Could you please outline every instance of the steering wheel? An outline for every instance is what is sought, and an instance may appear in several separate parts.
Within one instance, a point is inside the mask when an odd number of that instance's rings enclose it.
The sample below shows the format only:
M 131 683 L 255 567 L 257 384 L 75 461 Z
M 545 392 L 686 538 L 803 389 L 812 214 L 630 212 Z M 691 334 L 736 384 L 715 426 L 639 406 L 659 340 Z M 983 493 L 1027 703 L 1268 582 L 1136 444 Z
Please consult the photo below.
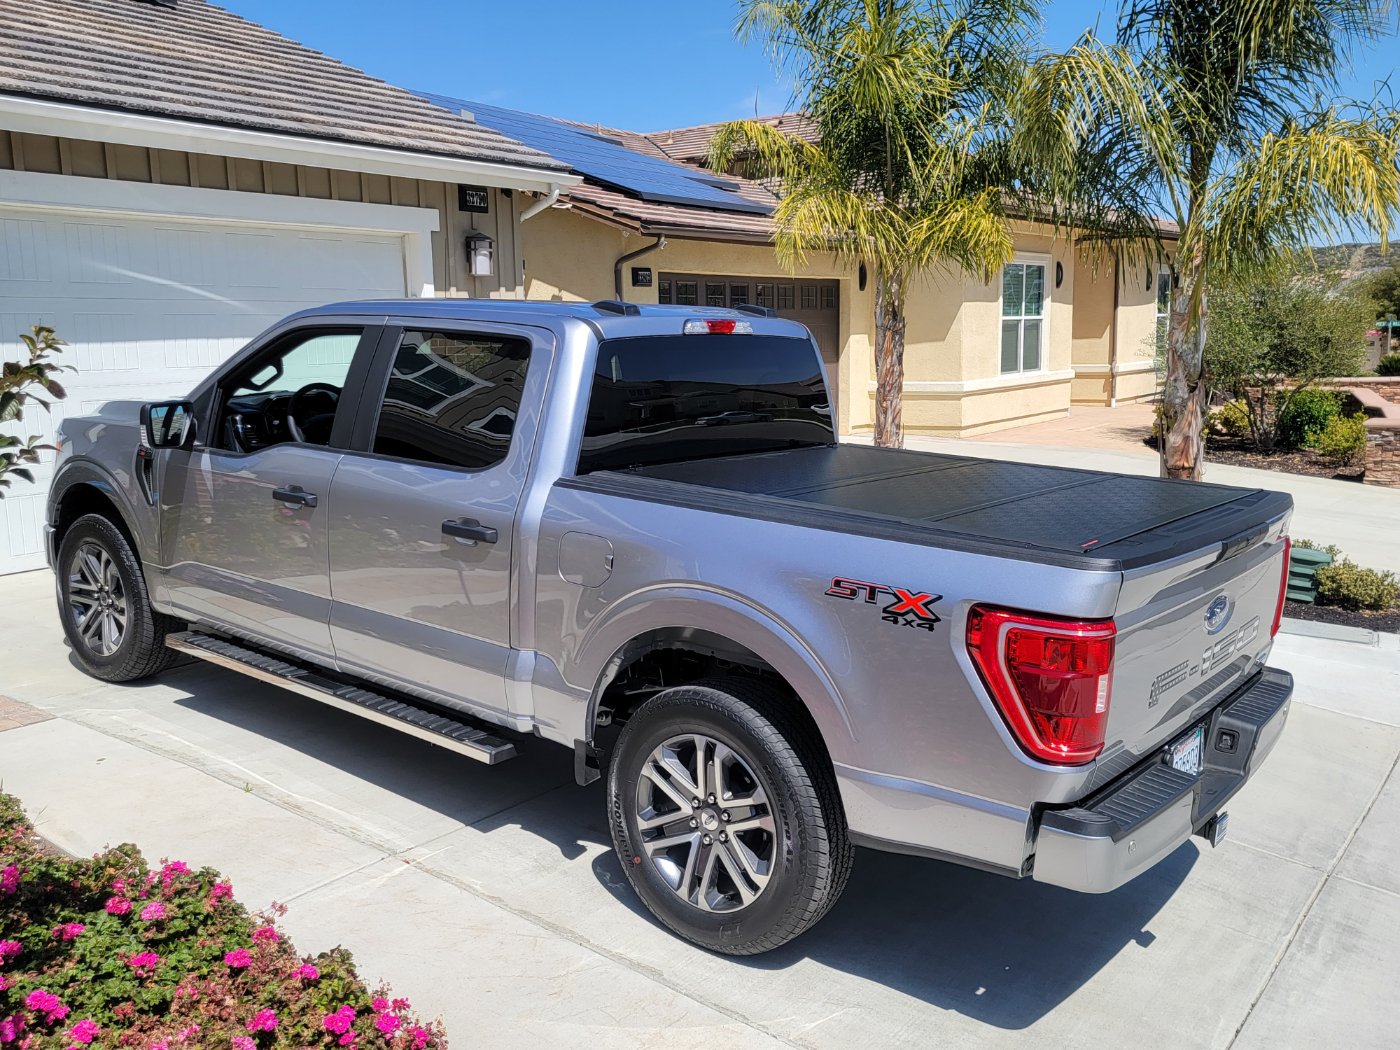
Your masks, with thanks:
M 340 389 L 329 383 L 315 382 L 305 385 L 294 393 L 288 401 L 286 417 L 287 428 L 294 441 L 304 443 L 325 444 L 329 439 L 340 394 Z M 299 416 L 305 416 L 305 424 L 298 422 Z

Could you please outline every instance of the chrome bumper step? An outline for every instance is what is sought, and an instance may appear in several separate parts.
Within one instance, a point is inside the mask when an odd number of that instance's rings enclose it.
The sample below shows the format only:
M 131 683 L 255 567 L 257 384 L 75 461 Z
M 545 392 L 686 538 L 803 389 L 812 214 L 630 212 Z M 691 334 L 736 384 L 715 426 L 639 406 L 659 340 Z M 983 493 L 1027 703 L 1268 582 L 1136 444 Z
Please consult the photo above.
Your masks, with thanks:
M 307 697 L 449 749 L 487 764 L 497 764 L 516 756 L 515 743 L 494 734 L 494 729 L 463 715 L 432 710 L 409 698 L 396 698 L 333 679 L 324 672 L 202 632 L 188 631 L 168 635 L 165 643 L 172 649 L 290 690 Z

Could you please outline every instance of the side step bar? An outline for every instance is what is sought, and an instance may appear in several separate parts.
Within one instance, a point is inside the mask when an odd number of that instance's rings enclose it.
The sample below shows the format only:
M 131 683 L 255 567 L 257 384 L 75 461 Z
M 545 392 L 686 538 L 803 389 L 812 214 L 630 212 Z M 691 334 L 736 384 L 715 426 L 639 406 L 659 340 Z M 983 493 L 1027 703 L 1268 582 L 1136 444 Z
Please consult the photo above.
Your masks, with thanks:
M 290 690 L 307 697 L 420 738 L 488 764 L 497 764 L 516 756 L 516 746 L 465 716 L 440 713 L 421 707 L 414 701 L 396 699 L 353 685 L 340 682 L 319 671 L 195 630 L 167 635 L 166 644 L 172 649 Z

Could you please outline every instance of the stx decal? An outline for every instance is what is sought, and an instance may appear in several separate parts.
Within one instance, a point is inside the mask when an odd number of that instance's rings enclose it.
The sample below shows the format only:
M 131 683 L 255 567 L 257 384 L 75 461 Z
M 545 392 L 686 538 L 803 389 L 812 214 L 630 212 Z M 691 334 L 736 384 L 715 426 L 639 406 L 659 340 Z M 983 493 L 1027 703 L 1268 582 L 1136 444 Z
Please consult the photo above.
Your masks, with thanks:
M 940 595 L 860 580 L 838 577 L 833 579 L 825 594 L 830 597 L 876 605 L 886 595 L 894 598 L 881 607 L 883 621 L 895 624 L 932 631 L 941 618 L 929 607 L 942 599 Z

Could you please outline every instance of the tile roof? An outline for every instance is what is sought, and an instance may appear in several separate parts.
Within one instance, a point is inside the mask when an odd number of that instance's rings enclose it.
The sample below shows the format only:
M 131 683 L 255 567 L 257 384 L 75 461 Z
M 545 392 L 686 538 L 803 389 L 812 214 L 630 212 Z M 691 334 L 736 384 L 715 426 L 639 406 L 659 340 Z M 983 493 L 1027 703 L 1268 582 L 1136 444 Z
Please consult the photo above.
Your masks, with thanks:
M 557 171 L 566 167 L 547 155 L 426 102 L 416 96 L 202 0 L 177 0 L 173 7 L 142 0 L 6 0 L 0 7 L 0 92 L 224 126 L 244 127 L 296 136 L 369 145 L 402 151 Z
M 717 132 L 726 122 L 716 122 L 689 127 L 647 133 L 644 137 L 672 158 L 684 160 L 702 161 L 708 156 L 710 143 Z M 810 142 L 817 142 L 819 131 L 815 120 L 800 111 L 780 114 L 754 118 L 761 123 L 770 124 L 787 133 Z

